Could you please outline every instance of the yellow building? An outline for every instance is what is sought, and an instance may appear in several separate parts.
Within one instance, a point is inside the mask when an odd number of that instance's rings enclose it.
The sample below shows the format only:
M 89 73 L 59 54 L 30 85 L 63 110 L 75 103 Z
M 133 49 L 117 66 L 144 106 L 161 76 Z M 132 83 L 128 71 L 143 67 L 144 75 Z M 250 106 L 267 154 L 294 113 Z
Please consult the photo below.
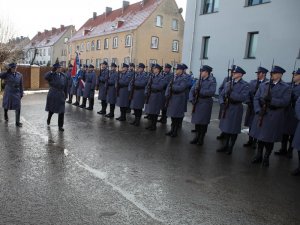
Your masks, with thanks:
M 184 27 L 184 21 L 181 14 L 182 10 L 178 8 L 175 0 L 144 0 L 131 5 L 127 1 L 123 1 L 123 7 L 114 11 L 107 6 L 105 12 L 99 16 L 94 12 L 92 17 L 81 27 L 69 41 L 69 60 L 73 62 L 77 50 L 80 54 L 80 59 L 82 64 L 92 64 L 99 68 L 101 62 L 105 60 L 109 63 L 114 62 L 117 64 L 133 62 L 136 63 L 142 62 L 146 64 L 155 63 L 163 64 L 167 63 L 174 64 L 180 62 L 181 59 Z

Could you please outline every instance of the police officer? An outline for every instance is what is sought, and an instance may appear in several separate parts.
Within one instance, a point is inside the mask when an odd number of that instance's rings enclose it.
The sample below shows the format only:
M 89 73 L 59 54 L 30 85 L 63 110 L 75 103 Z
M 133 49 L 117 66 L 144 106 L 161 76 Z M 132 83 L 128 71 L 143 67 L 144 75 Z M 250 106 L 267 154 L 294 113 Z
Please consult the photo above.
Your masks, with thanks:
M 178 129 L 180 128 L 184 115 L 185 111 L 187 107 L 186 104 L 187 104 L 186 97 L 186 91 L 189 86 L 188 80 L 186 78 L 184 74 L 184 70 L 185 68 L 182 64 L 178 64 L 176 70 L 176 72 L 173 79 L 169 84 L 166 90 L 165 95 L 167 99 L 166 101 L 167 107 L 167 116 L 172 118 L 171 119 L 172 123 L 171 124 L 171 130 L 165 134 L 168 136 L 175 137 L 178 135 Z
M 266 75 L 268 72 L 268 70 L 266 68 L 262 67 L 258 67 L 256 74 L 257 74 L 257 79 L 253 80 L 252 79 L 249 83 L 250 90 L 249 94 L 249 98 L 246 103 L 247 103 L 247 109 L 244 124 L 244 126 L 249 127 L 249 131 L 250 133 L 252 123 L 255 115 L 253 103 L 254 97 L 259 87 L 262 83 L 266 81 Z M 254 149 L 256 148 L 256 144 L 257 140 L 256 140 L 252 137 L 249 134 L 249 138 L 248 142 L 243 145 L 245 147 L 251 147 Z
M 122 71 L 117 79 L 116 85 L 117 99 L 117 103 L 116 103 L 120 108 L 120 113 L 121 113 L 120 117 L 116 118 L 117 120 L 122 121 L 126 121 L 126 113 L 127 109 L 129 106 L 129 94 L 128 87 L 132 77 L 131 73 L 128 72 L 129 65 L 124 63 L 123 62 Z
M 207 65 L 204 65 L 200 70 L 200 75 L 199 79 L 193 86 L 191 90 L 189 95 L 189 99 L 193 105 L 192 116 L 191 123 L 195 124 L 195 128 L 196 132 L 195 137 L 190 143 L 193 144 L 197 144 L 201 146 L 203 145 L 204 138 L 207 131 L 208 125 L 210 122 L 213 104 L 213 97 L 216 91 L 216 80 L 211 73 L 213 68 Z
M 116 70 L 118 66 L 114 63 L 111 63 L 111 69 L 108 75 L 109 75 L 105 85 L 106 87 L 106 100 L 109 105 L 110 103 L 110 111 L 109 113 L 105 115 L 105 117 L 110 118 L 114 118 L 114 114 L 116 101 L 116 82 L 119 75 L 119 71 Z
M 292 175 L 296 176 L 300 176 L 300 97 L 298 97 L 298 99 L 295 105 L 295 110 L 296 116 L 298 120 L 298 123 L 296 131 L 294 137 L 292 145 L 292 147 L 298 150 L 298 161 L 299 165 L 297 169 L 295 169 L 292 173 Z M 299 68 L 297 74 L 298 86 L 300 82 L 300 75 L 299 77 L 300 71 L 300 69 Z
M 68 97 L 69 97 L 68 101 L 65 102 L 71 104 L 72 102 L 73 95 L 72 92 L 73 79 L 72 74 L 73 65 L 71 64 L 69 64 L 68 69 L 66 76 L 67 76 L 68 88 L 67 86 L 68 90 L 67 88 L 68 93 Z
M 64 124 L 65 101 L 67 97 L 67 85 L 68 87 L 67 79 L 66 75 L 61 72 L 61 65 L 58 63 L 54 63 L 52 71 L 49 72 L 45 74 L 45 78 L 49 83 L 50 88 L 47 96 L 46 107 L 45 109 L 48 113 L 47 125 L 50 125 L 51 120 L 52 116 L 54 113 L 58 113 L 58 121 L 59 131 L 63 132 L 64 130 L 63 126 Z
M 143 63 L 139 63 L 137 73 L 133 73 L 133 77 L 129 85 L 129 92 L 130 108 L 134 110 L 135 120 L 129 124 L 131 124 L 137 126 L 141 125 L 140 124 L 140 120 L 142 115 L 142 111 L 144 107 L 145 97 L 145 88 L 147 84 L 148 80 L 148 76 L 146 74 L 144 70 L 145 69 L 145 65 Z
M 161 73 L 162 69 L 162 68 L 159 64 L 155 64 L 153 68 L 153 73 L 149 78 L 145 91 L 146 100 L 145 103 L 145 113 L 147 113 L 150 121 L 149 125 L 145 128 L 151 131 L 155 131 L 156 129 L 157 122 L 158 116 L 162 107 L 163 102 L 163 98 L 164 92 L 163 94 L 164 84 L 164 79 Z
M 258 140 L 258 146 L 257 153 L 252 162 L 254 164 L 262 162 L 263 167 L 269 167 L 269 157 L 273 149 L 275 142 L 281 141 L 283 130 L 284 119 L 285 113 L 285 108 L 290 103 L 291 93 L 289 85 L 282 81 L 281 79 L 286 70 L 278 66 L 273 66 L 271 73 L 271 80 L 261 84 L 254 98 L 254 110 L 256 114 L 254 118 L 252 126 L 251 125 L 250 135 Z M 264 147 L 266 151 L 263 159 L 263 151 Z
M 106 85 L 105 85 L 107 81 L 109 76 L 109 72 L 108 63 L 105 61 L 101 64 L 100 73 L 97 80 L 97 89 L 99 89 L 98 101 L 99 99 L 101 102 L 101 110 L 98 112 L 97 113 L 101 115 L 105 115 L 106 114 L 107 104 L 106 89 Z
M 8 65 L 8 69 L 7 71 L 0 74 L 0 79 L 4 79 L 5 83 L 4 95 L 3 99 L 4 117 L 5 121 L 8 121 L 8 110 L 15 110 L 16 124 L 17 127 L 22 127 L 22 123 L 20 122 L 21 100 L 23 96 L 23 75 L 20 73 L 16 71 L 17 66 L 16 63 L 11 63 Z
M 150 71 L 147 71 L 146 73 L 148 78 L 148 82 L 149 80 L 153 75 L 154 68 L 156 64 L 155 63 L 151 63 L 150 66 Z M 150 119 L 149 115 L 145 115 L 144 118 L 150 120 Z
M 84 98 L 83 95 L 84 90 L 85 86 L 85 77 L 88 69 L 88 65 L 85 65 L 84 64 L 83 69 L 80 73 L 78 77 L 78 82 L 77 95 L 79 99 L 79 103 L 80 101 L 80 97 L 83 97 L 82 104 L 78 107 L 82 108 L 86 108 L 86 104 L 87 98 Z
M 297 119 L 295 115 L 295 104 L 300 94 L 299 75 L 300 71 L 299 68 L 297 72 L 296 70 L 294 75 L 293 80 L 290 84 L 291 90 L 291 100 L 285 111 L 285 117 L 284 128 L 281 143 L 281 148 L 280 150 L 275 152 L 275 155 L 282 156 L 288 155 L 288 158 L 292 158 L 293 152 L 292 141 L 293 143 L 294 134 L 296 130 L 297 126 Z M 289 142 L 289 146 L 288 148 L 288 144 Z
M 164 93 L 166 90 L 168 85 L 171 81 L 173 79 L 174 75 L 171 70 L 172 68 L 172 67 L 169 63 L 165 64 L 164 71 L 163 70 L 162 74 L 164 78 L 164 84 L 165 82 L 164 89 Z M 163 107 L 161 111 L 161 119 L 157 121 L 163 124 L 166 124 L 167 122 L 167 109 L 165 105 L 166 105 L 166 98 L 164 95 L 163 102 Z
M 249 84 L 243 80 L 243 75 L 247 73 L 239 66 L 235 66 L 232 76 L 232 80 L 226 83 L 224 88 L 221 93 L 220 100 L 220 104 L 225 104 L 222 107 L 223 110 L 219 125 L 219 127 L 225 136 L 225 145 L 217 150 L 217 152 L 225 152 L 229 155 L 232 154 L 233 148 L 237 139 L 238 135 L 241 131 L 241 126 L 243 114 L 243 107 L 242 103 L 248 99 L 249 93 Z
M 71 94 L 76 96 L 75 104 L 74 102 L 72 105 L 77 106 L 81 105 L 80 104 L 80 96 L 78 96 L 78 94 L 79 82 L 78 77 L 80 77 L 80 74 L 83 73 L 82 65 L 80 63 L 80 69 L 78 73 L 77 75 L 76 73 L 76 76 L 72 78 Z
M 94 103 L 94 99 L 96 83 L 96 74 L 94 70 L 94 66 L 91 64 L 89 67 L 87 72 L 85 76 L 85 86 L 83 94 L 83 98 L 87 98 L 89 102 L 89 107 L 85 108 L 85 109 L 89 110 L 93 110 Z

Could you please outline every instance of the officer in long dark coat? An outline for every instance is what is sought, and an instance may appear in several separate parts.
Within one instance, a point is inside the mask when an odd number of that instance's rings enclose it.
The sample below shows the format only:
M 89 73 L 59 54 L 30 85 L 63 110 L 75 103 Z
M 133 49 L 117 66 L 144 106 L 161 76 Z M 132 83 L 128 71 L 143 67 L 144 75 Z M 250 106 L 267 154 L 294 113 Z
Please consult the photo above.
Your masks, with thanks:
M 53 114 L 56 113 L 58 114 L 58 121 L 59 131 L 64 131 L 63 125 L 64 125 L 65 100 L 67 97 L 67 86 L 68 84 L 66 75 L 61 72 L 61 65 L 58 63 L 54 63 L 52 71 L 49 72 L 45 74 L 45 78 L 49 83 L 50 88 L 47 97 L 46 107 L 45 109 L 48 113 L 48 115 L 47 124 L 50 125 L 51 119 Z
M 275 152 L 275 155 L 282 156 L 288 155 L 288 158 L 292 158 L 293 152 L 292 141 L 293 143 L 294 134 L 296 130 L 297 126 L 297 119 L 295 115 L 295 104 L 300 94 L 299 75 L 300 71 L 298 68 L 298 71 L 295 71 L 295 74 L 292 82 L 289 84 L 291 89 L 291 100 L 285 111 L 285 117 L 284 128 L 281 143 L 281 148 L 280 150 Z M 289 146 L 288 148 L 288 144 L 289 142 Z
M 117 97 L 117 101 L 116 105 L 120 107 L 120 113 L 121 113 L 120 117 L 116 118 L 117 120 L 122 121 L 126 121 L 126 113 L 127 109 L 129 106 L 129 94 L 128 87 L 130 82 L 132 78 L 132 74 L 128 72 L 129 65 L 124 63 L 123 62 L 122 71 L 117 79 L 116 86 Z
M 134 110 L 135 120 L 129 124 L 131 124 L 137 126 L 141 125 L 140 124 L 140 120 L 142 115 L 142 111 L 144 107 L 145 99 L 145 88 L 147 84 L 148 80 L 148 76 L 146 74 L 144 70 L 145 69 L 145 65 L 143 63 L 139 63 L 137 73 L 134 73 L 131 81 L 129 85 L 129 90 L 130 108 Z
M 87 98 L 89 102 L 89 107 L 85 108 L 85 109 L 89 110 L 93 110 L 94 103 L 94 99 L 96 84 L 96 74 L 94 70 L 94 66 L 91 64 L 89 67 L 87 72 L 85 76 L 85 86 L 83 96 L 83 98 Z
M 77 106 L 81 105 L 80 104 L 80 98 L 82 97 L 78 96 L 79 81 L 78 77 L 82 76 L 79 74 L 83 73 L 82 65 L 80 63 L 80 69 L 78 73 L 77 75 L 76 73 L 76 76 L 72 78 L 71 94 L 76 96 L 75 104 L 74 102 L 72 105 Z
M 246 115 L 245 117 L 244 126 L 249 127 L 249 131 L 250 133 L 252 123 L 255 115 L 253 103 L 254 97 L 260 85 L 264 82 L 266 82 L 266 75 L 268 72 L 268 70 L 266 68 L 262 67 L 258 67 L 257 72 L 257 79 L 253 80 L 250 81 L 249 84 L 250 89 L 249 96 L 248 100 L 246 101 L 247 107 Z M 249 138 L 248 142 L 243 145 L 245 147 L 251 147 L 254 149 L 256 148 L 256 144 L 257 140 L 256 140 L 252 137 L 249 134 Z
M 84 90 L 85 86 L 85 76 L 87 72 L 88 68 L 88 65 L 84 65 L 83 68 L 82 73 L 81 71 L 78 77 L 78 81 L 77 96 L 79 98 L 79 102 L 80 102 L 80 98 L 83 97 L 82 104 L 78 107 L 82 108 L 86 108 L 86 106 L 87 98 L 84 98 L 83 95 Z
M 72 102 L 73 95 L 72 90 L 73 80 L 72 73 L 73 65 L 71 64 L 69 64 L 67 73 L 66 73 L 68 85 L 67 87 L 68 97 L 69 97 L 68 101 L 65 102 L 71 104 Z
M 172 68 L 172 66 L 171 65 L 167 63 L 164 67 L 164 72 L 163 70 L 162 74 L 164 78 L 164 84 L 165 82 L 164 88 L 164 92 L 165 92 L 169 83 L 170 83 L 174 76 L 174 72 L 173 74 L 171 70 Z M 163 107 L 161 111 L 161 119 L 157 121 L 163 124 L 166 124 L 167 122 L 167 113 L 166 102 L 166 98 L 164 95 Z
M 298 121 L 298 123 L 294 137 L 292 146 L 298 151 L 298 159 L 299 164 L 298 168 L 293 171 L 292 174 L 292 175 L 296 176 L 300 176 L 300 97 L 298 97 L 298 101 L 297 99 L 295 106 L 295 111 L 296 117 Z M 300 82 L 299 74 L 297 79 L 298 81 L 298 86 Z M 300 72 L 298 68 L 299 73 L 300 75 Z
M 23 75 L 20 73 L 16 71 L 16 69 L 17 65 L 14 63 L 10 63 L 8 66 L 9 69 L 7 71 L 0 74 L 0 79 L 4 79 L 5 83 L 4 95 L 3 99 L 4 117 L 5 121 L 8 121 L 8 110 L 15 110 L 16 124 L 17 127 L 22 127 L 22 123 L 20 123 L 20 122 L 21 100 L 23 96 Z
M 281 80 L 282 77 L 286 70 L 278 66 L 274 66 L 271 72 L 271 80 L 261 84 L 254 98 L 254 109 L 256 114 L 254 118 L 253 123 L 251 127 L 250 135 L 258 140 L 258 146 L 257 153 L 251 163 L 261 163 L 262 161 L 264 167 L 269 167 L 269 157 L 273 149 L 275 142 L 281 141 L 283 130 L 285 112 L 285 108 L 290 104 L 291 95 L 290 86 Z M 264 147 L 266 151 L 263 159 L 263 151 Z
M 241 132 L 241 127 L 243 115 L 243 103 L 248 99 L 249 93 L 249 84 L 242 79 L 243 75 L 247 73 L 240 67 L 236 66 L 233 71 L 232 77 L 232 81 L 227 82 L 224 88 L 221 93 L 220 100 L 219 98 L 220 104 L 224 104 L 223 108 L 222 116 L 220 120 L 219 127 L 225 135 L 225 145 L 217 150 L 217 152 L 225 152 L 230 155 L 232 152 L 239 133 Z
M 116 101 L 117 97 L 116 96 L 116 83 L 119 75 L 119 71 L 117 71 L 117 67 L 118 67 L 115 63 L 111 63 L 111 70 L 110 70 L 108 79 L 106 81 L 106 85 L 105 83 L 106 89 L 106 100 L 109 105 L 110 103 L 110 111 L 109 113 L 105 115 L 105 117 L 110 118 L 114 118 L 114 114 Z
M 145 113 L 147 113 L 149 118 L 149 124 L 150 125 L 145 128 L 151 131 L 155 131 L 156 129 L 157 122 L 158 116 L 162 107 L 163 101 L 164 89 L 164 79 L 161 73 L 162 68 L 159 64 L 155 64 L 154 66 L 153 73 L 149 78 L 147 85 L 145 89 L 145 94 L 146 98 L 145 105 Z
M 185 105 L 187 104 L 186 97 L 186 91 L 189 86 L 188 80 L 186 78 L 184 74 L 184 70 L 185 68 L 182 64 L 178 64 L 176 70 L 176 72 L 173 79 L 169 84 L 166 90 L 165 95 L 167 99 L 167 116 L 172 118 L 171 119 L 171 130 L 165 134 L 168 136 L 175 137 L 178 135 L 178 129 L 180 128 L 184 115 L 187 106 Z
M 210 122 L 213 104 L 213 98 L 211 98 L 215 95 L 216 89 L 216 80 L 211 73 L 212 69 L 209 65 L 204 65 L 200 70 L 200 75 L 199 79 L 193 86 L 191 90 L 189 95 L 189 99 L 193 105 L 192 116 L 191 122 L 195 125 L 195 129 L 196 131 L 195 138 L 189 143 L 194 144 L 203 145 L 204 138 L 207 131 L 208 125 Z
M 98 112 L 97 113 L 101 115 L 106 115 L 107 104 L 106 87 L 106 83 L 108 79 L 109 75 L 109 71 L 108 64 L 105 60 L 101 65 L 100 73 L 97 79 L 97 89 L 99 89 L 98 101 L 99 99 L 101 102 L 101 110 Z

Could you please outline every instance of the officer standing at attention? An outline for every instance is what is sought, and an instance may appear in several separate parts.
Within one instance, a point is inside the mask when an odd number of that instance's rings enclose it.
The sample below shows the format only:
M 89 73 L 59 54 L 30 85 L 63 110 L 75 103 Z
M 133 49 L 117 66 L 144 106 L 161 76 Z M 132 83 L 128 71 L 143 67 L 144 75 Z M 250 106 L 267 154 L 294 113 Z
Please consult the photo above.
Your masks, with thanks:
M 257 74 L 257 79 L 253 80 L 252 79 L 249 83 L 250 90 L 249 94 L 249 98 L 246 103 L 247 103 L 247 109 L 245 119 L 244 126 L 249 127 L 249 131 L 250 133 L 252 123 L 255 115 L 253 102 L 254 98 L 255 95 L 260 85 L 264 82 L 266 82 L 266 75 L 268 72 L 268 70 L 263 67 L 258 67 L 256 74 Z M 249 138 L 248 142 L 243 145 L 245 147 L 251 147 L 254 149 L 256 148 L 256 144 L 257 140 L 256 140 L 252 137 L 249 134 Z
M 192 112 L 192 116 L 191 123 L 195 124 L 195 128 L 196 132 L 195 137 L 190 143 L 195 144 L 202 146 L 203 144 L 204 138 L 207 131 L 208 125 L 210 122 L 213 104 L 213 98 L 211 98 L 215 95 L 216 89 L 216 80 L 211 73 L 213 68 L 205 64 L 200 70 L 200 75 L 199 79 L 193 86 L 191 90 L 189 95 L 189 99 L 192 103 L 193 107 Z
M 114 114 L 116 101 L 116 82 L 118 78 L 119 74 L 119 71 L 116 70 L 118 66 L 114 63 L 111 63 L 111 69 L 109 73 L 107 74 L 109 75 L 106 82 L 105 86 L 106 92 L 106 100 L 109 105 L 110 103 L 110 111 L 109 113 L 105 115 L 105 117 L 110 118 L 114 118 Z
M 273 149 L 275 142 L 280 142 L 282 137 L 283 131 L 284 120 L 285 112 L 285 108 L 289 105 L 291 97 L 291 93 L 289 85 L 282 81 L 282 77 L 286 70 L 278 66 L 273 66 L 271 73 L 271 80 L 261 84 L 254 98 L 254 104 L 255 116 L 251 128 L 250 135 L 258 140 L 258 145 L 257 154 L 251 162 L 255 164 L 262 162 L 263 167 L 269 167 L 269 157 Z M 265 154 L 263 158 L 263 151 L 264 147 L 266 150 Z
M 85 86 L 84 90 L 83 97 L 88 99 L 89 103 L 89 107 L 85 108 L 85 109 L 89 110 L 93 110 L 94 103 L 94 99 L 96 83 L 96 75 L 94 70 L 94 66 L 91 64 L 89 67 L 87 72 L 85 76 Z
M 144 63 L 139 63 L 137 73 L 133 73 L 133 77 L 129 85 L 129 92 L 130 108 L 134 110 L 135 120 L 129 124 L 131 124 L 137 126 L 141 125 L 140 124 L 140 120 L 142 115 L 142 111 L 144 107 L 145 97 L 145 88 L 147 84 L 148 80 L 148 77 L 144 71 L 145 67 Z
M 64 124 L 65 101 L 67 97 L 67 80 L 66 75 L 61 72 L 61 65 L 58 63 L 54 63 L 52 71 L 49 72 L 45 74 L 45 78 L 49 83 L 50 88 L 47 96 L 46 109 L 45 109 L 48 113 L 47 125 L 50 125 L 51 120 L 52 116 L 54 113 L 58 113 L 58 121 L 59 131 L 63 132 L 64 130 L 63 126 Z
M 185 105 L 187 104 L 186 97 L 186 92 L 189 87 L 189 83 L 184 74 L 184 70 L 185 68 L 182 64 L 178 64 L 176 70 L 176 72 L 173 79 L 169 84 L 166 90 L 165 95 L 166 96 L 167 116 L 172 118 L 171 119 L 172 123 L 171 124 L 171 130 L 165 134 L 168 136 L 175 137 L 177 137 L 178 133 L 178 129 L 179 129 L 183 120 L 185 111 L 186 111 L 187 106 Z
M 101 115 L 106 115 L 107 104 L 106 87 L 106 83 L 108 79 L 109 75 L 109 72 L 108 63 L 105 61 L 101 64 L 100 73 L 97 79 L 97 89 L 99 89 L 99 93 L 98 98 L 101 102 L 101 110 L 98 112 L 97 113 Z
M 299 164 L 297 169 L 295 169 L 292 173 L 292 175 L 296 176 L 300 176 L 300 97 L 298 97 L 298 99 L 295 105 L 295 110 L 296 116 L 298 120 L 298 123 L 296 131 L 294 137 L 292 145 L 292 147 L 298 150 L 298 164 Z M 298 69 L 299 74 L 298 72 L 297 74 L 298 78 L 298 84 L 299 86 L 300 78 L 299 80 L 300 74 L 300 69 Z
M 68 93 L 68 97 L 69 97 L 68 101 L 65 102 L 71 104 L 72 102 L 73 95 L 71 91 L 72 91 L 73 78 L 71 72 L 72 74 L 73 65 L 71 64 L 69 64 L 68 69 L 66 76 L 67 76 L 68 88 L 67 86 L 68 90 L 67 88 Z
M 79 99 L 79 103 L 80 102 L 80 98 L 83 97 L 83 99 L 82 104 L 78 107 L 82 108 L 86 108 L 86 104 L 87 98 L 84 98 L 83 95 L 84 90 L 85 86 L 85 77 L 88 69 L 88 65 L 84 65 L 83 67 L 83 71 L 81 72 L 80 73 L 78 79 L 79 84 L 78 82 L 78 84 L 77 95 Z
M 74 103 L 71 105 L 78 106 L 80 105 L 80 96 L 78 96 L 79 80 L 78 77 L 79 77 L 80 77 L 80 74 L 83 73 L 82 65 L 80 63 L 80 69 L 78 73 L 78 75 L 77 75 L 77 73 L 75 77 L 72 78 L 71 94 L 74 95 L 75 95 L 76 98 L 75 103 Z M 77 78 L 76 76 L 78 76 Z
M 243 75 L 247 73 L 239 66 L 235 66 L 232 76 L 232 80 L 226 83 L 224 88 L 221 93 L 220 100 L 220 104 L 225 104 L 221 107 L 223 109 L 219 125 L 219 127 L 225 136 L 225 145 L 217 150 L 217 152 L 225 152 L 229 155 L 232 154 L 233 148 L 237 139 L 238 135 L 241 131 L 241 126 L 243 115 L 243 103 L 248 99 L 249 93 L 249 84 L 242 79 Z
M 127 109 L 129 106 L 129 94 L 128 87 L 130 82 L 132 78 L 131 73 L 128 72 L 129 65 L 124 63 L 123 62 L 122 71 L 117 79 L 116 85 L 117 99 L 117 103 L 116 103 L 120 108 L 120 113 L 121 113 L 120 117 L 116 118 L 116 120 L 122 121 L 126 121 L 126 113 Z
M 23 96 L 23 75 L 20 73 L 16 71 L 17 65 L 16 63 L 11 63 L 8 65 L 8 69 L 7 71 L 0 74 L 0 79 L 3 79 L 5 82 L 5 86 L 3 99 L 4 117 L 4 118 L 7 123 L 8 119 L 8 110 L 15 110 L 15 116 L 16 120 L 15 123 L 17 127 L 22 127 L 22 123 L 20 122 L 21 100 Z

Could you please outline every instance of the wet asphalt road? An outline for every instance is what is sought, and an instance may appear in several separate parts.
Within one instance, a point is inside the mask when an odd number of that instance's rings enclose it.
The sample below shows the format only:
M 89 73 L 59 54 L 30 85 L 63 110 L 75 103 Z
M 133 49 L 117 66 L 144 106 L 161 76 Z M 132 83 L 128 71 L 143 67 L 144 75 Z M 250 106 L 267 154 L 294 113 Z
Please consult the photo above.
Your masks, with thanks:
M 9 112 L 10 120 L 8 124 L 3 121 L 3 112 L 0 113 L 0 224 L 8 225 L 13 224 L 60 224 L 81 225 L 111 224 L 116 225 L 127 224 L 148 225 L 165 224 L 175 225 L 196 224 L 253 224 L 257 225 L 276 224 L 300 224 L 300 179 L 290 176 L 289 172 L 298 165 L 296 159 L 290 160 L 272 155 L 270 168 L 266 169 L 249 164 L 255 151 L 241 147 L 247 139 L 245 134 L 240 135 L 232 156 L 215 153 L 220 144 L 215 138 L 219 134 L 217 116 L 217 105 L 214 109 L 212 120 L 203 148 L 190 145 L 189 141 L 193 136 L 190 132 L 192 125 L 185 121 L 179 137 L 172 139 L 163 135 L 170 126 L 158 125 L 157 132 L 150 132 L 144 129 L 147 121 L 143 121 L 142 127 L 136 128 L 128 124 L 104 118 L 95 113 L 101 107 L 97 103 L 93 112 L 66 105 L 65 132 L 59 134 L 57 126 L 57 116 L 53 117 L 51 127 L 46 126 L 46 112 L 44 111 L 46 94 L 26 95 L 23 100 L 22 115 L 23 128 L 17 129 L 14 125 L 14 112 Z

